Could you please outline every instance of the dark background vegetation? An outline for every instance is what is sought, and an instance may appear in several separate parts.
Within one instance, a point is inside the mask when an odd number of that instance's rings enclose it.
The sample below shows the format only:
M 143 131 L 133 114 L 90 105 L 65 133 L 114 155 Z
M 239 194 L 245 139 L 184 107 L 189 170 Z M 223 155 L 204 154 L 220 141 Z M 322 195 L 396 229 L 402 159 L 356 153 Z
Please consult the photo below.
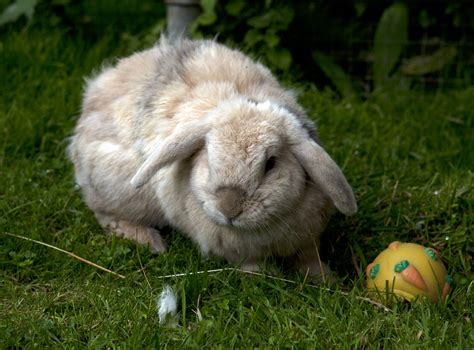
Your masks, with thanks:
M 218 37 L 220 41 L 236 46 L 258 58 L 277 72 L 292 78 L 315 82 L 319 86 L 338 86 L 337 78 L 322 67 L 321 62 L 315 61 L 315 51 L 322 52 L 352 80 L 353 89 L 358 96 L 366 97 L 373 90 L 374 38 L 383 13 L 394 4 L 402 4 L 406 7 L 407 25 L 407 37 L 399 39 L 396 32 L 381 38 L 386 42 L 398 44 L 397 40 L 401 40 L 401 52 L 394 57 L 396 64 L 389 68 L 391 73 L 415 56 L 424 56 L 430 58 L 440 50 L 448 48 L 454 50 L 435 68 L 401 76 L 410 78 L 404 85 L 426 89 L 453 88 L 466 86 L 472 83 L 474 62 L 474 3 L 470 0 L 416 0 L 401 2 L 386 0 L 281 1 L 277 0 L 251 1 L 245 0 L 202 0 L 202 13 L 192 28 L 193 37 Z M 108 32 L 118 41 L 125 41 L 131 49 L 139 49 L 152 45 L 165 28 L 166 9 L 163 1 L 59 0 L 42 1 L 26 0 L 26 3 L 36 4 L 33 17 L 28 21 L 26 15 L 5 26 L 22 28 L 26 25 L 37 25 L 63 28 L 65 35 L 80 36 L 87 42 L 93 42 Z M 4 8 L 10 1 L 2 0 L 0 8 Z

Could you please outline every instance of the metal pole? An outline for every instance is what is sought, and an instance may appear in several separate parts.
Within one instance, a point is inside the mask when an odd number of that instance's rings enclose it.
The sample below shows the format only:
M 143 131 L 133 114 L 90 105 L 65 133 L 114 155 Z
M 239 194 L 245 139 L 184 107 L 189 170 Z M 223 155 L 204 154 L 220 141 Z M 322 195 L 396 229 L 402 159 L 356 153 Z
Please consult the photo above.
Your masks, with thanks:
M 182 36 L 189 36 L 189 28 L 193 21 L 199 16 L 200 10 L 200 0 L 165 0 L 167 11 L 167 32 L 168 38 L 172 41 Z

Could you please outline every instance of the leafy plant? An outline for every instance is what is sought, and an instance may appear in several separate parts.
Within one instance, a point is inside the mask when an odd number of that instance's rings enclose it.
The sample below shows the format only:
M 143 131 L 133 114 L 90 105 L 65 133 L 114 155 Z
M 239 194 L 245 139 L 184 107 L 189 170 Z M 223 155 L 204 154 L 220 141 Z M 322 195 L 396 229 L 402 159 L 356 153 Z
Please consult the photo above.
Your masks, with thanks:
M 377 27 L 374 40 L 374 53 L 373 76 L 375 88 L 380 88 L 389 78 L 399 60 L 403 49 L 407 41 L 408 35 L 408 10 L 405 4 L 396 2 L 384 11 Z
M 331 81 L 343 97 L 350 99 L 357 99 L 358 95 L 349 76 L 345 73 L 343 69 L 338 65 L 327 55 L 319 51 L 313 52 L 313 57 L 316 62 Z
M 5 8 L 3 12 L 0 16 L 0 26 L 17 20 L 23 16 L 26 16 L 28 20 L 31 20 L 38 0 L 17 0 Z
M 421 55 L 412 57 L 405 62 L 404 63 L 401 68 L 402 73 L 406 75 L 422 75 L 435 72 L 440 70 L 447 65 L 451 63 L 457 54 L 457 49 L 453 46 L 443 48 L 439 49 L 430 55 Z
M 217 20 L 216 8 L 217 0 L 201 0 L 200 3 L 202 11 L 200 15 L 193 24 L 191 30 L 196 34 L 198 33 L 196 29 L 200 26 L 208 26 L 214 24 Z
M 279 33 L 286 30 L 293 20 L 294 16 L 294 11 L 290 6 L 269 9 L 264 14 L 252 17 L 247 20 L 247 23 L 250 28 L 245 35 L 243 43 L 248 51 L 256 46 L 266 59 L 266 61 L 276 68 L 282 70 L 288 70 L 292 62 L 292 57 L 289 50 L 280 46 L 280 38 Z
M 192 36 L 197 38 L 205 36 L 208 31 L 212 33 L 212 31 L 225 32 L 227 41 L 234 43 L 238 42 L 243 50 L 254 54 L 275 70 L 287 71 L 292 63 L 292 56 L 289 50 L 281 45 L 281 36 L 287 31 L 295 16 L 292 5 L 273 4 L 272 0 L 250 5 L 248 1 L 242 0 L 231 0 L 222 5 L 215 0 L 201 0 L 202 13 L 191 27 Z M 244 33 L 243 37 L 239 37 L 239 33 Z
M 399 72 L 394 73 L 394 69 L 399 61 L 403 49 L 407 41 L 408 33 L 408 10 L 405 4 L 396 2 L 385 10 L 382 15 L 377 27 L 374 40 L 374 54 L 373 71 L 374 89 L 378 89 L 384 86 L 393 78 L 400 76 Z M 328 56 L 318 51 L 313 52 L 313 58 L 342 96 L 349 98 L 353 98 L 357 97 L 357 93 L 349 76 L 345 73 L 343 69 Z M 400 86 L 406 86 L 402 77 Z

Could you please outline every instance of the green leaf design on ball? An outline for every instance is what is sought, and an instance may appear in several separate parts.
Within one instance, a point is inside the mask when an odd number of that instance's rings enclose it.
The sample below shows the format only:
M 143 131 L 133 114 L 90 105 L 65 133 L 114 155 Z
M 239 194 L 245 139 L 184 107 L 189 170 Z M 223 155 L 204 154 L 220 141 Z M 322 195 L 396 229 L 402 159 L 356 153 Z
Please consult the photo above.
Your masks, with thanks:
M 436 253 L 433 249 L 429 248 L 424 248 L 424 252 L 433 260 L 435 261 L 439 258 L 438 257 Z
M 373 266 L 370 270 L 370 277 L 373 279 L 375 279 L 380 269 L 380 264 L 377 264 Z
M 407 260 L 403 260 L 396 264 L 395 263 L 394 271 L 398 273 L 402 272 L 403 271 L 410 265 L 408 261 Z

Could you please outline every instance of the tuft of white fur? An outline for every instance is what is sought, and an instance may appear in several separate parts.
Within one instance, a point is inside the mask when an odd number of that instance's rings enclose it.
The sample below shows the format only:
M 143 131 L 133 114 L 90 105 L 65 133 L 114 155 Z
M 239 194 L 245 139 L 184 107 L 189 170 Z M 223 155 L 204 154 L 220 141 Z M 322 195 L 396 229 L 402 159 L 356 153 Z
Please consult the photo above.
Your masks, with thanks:
M 121 145 L 105 141 L 103 142 L 98 143 L 98 151 L 105 154 L 112 153 L 119 151 L 121 149 L 122 149 Z
M 157 298 L 157 303 L 156 301 L 158 312 L 160 326 L 165 324 L 168 323 L 174 327 L 177 323 L 176 314 L 177 316 L 177 297 L 174 291 L 170 286 L 166 285 L 163 290 L 159 298 Z

